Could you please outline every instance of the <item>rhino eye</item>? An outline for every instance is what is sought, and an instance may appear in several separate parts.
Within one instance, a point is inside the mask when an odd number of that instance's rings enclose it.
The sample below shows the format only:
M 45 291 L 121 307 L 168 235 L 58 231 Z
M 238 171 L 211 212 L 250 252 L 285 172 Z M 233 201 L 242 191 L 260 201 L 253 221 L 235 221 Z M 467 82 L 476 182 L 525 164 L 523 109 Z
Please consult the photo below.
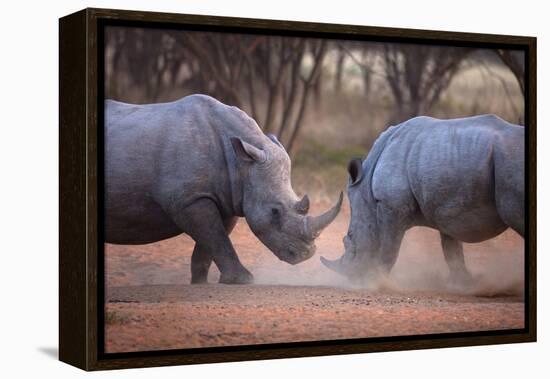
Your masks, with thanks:
M 281 213 L 278 208 L 273 208 L 271 209 L 272 223 L 279 229 L 280 229 L 282 225 L 281 218 Z

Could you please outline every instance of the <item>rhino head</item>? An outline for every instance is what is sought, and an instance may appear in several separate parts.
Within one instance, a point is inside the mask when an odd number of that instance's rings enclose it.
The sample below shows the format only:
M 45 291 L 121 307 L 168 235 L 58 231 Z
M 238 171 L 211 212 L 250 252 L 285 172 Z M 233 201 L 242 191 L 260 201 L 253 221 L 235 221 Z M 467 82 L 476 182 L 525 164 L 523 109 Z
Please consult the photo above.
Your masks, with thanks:
M 242 206 L 244 215 L 250 228 L 259 239 L 265 245 L 281 260 L 291 264 L 297 264 L 311 257 L 315 252 L 315 246 L 314 241 L 321 231 L 333 221 L 339 212 L 342 204 L 342 193 L 336 204 L 326 212 L 318 216 L 312 216 L 308 215 L 310 205 L 308 196 L 299 199 L 293 190 L 291 184 L 291 161 L 285 149 L 274 136 L 268 134 L 269 140 L 261 146 L 255 146 L 239 138 L 232 138 L 231 142 L 236 153 L 242 176 L 243 190 Z
M 347 234 L 343 239 L 345 251 L 341 257 L 335 260 L 331 260 L 321 257 L 321 262 L 328 268 L 345 276 L 353 282 L 362 282 L 378 276 L 386 272 L 388 265 L 384 262 L 385 258 L 379 255 L 380 244 L 378 226 L 376 220 L 375 200 L 369 199 L 369 183 L 363 183 L 363 168 L 361 159 L 353 159 L 348 166 L 349 180 L 347 190 L 351 213 L 350 222 Z

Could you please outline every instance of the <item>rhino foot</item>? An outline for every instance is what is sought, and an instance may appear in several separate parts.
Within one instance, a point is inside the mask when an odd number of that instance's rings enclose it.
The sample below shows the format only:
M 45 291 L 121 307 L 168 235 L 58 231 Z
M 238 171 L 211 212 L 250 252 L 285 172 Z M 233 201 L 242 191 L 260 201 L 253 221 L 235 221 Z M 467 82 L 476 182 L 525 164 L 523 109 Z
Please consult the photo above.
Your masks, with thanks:
M 253 283 L 254 279 L 253 275 L 249 271 L 244 268 L 238 272 L 222 273 L 219 280 L 219 283 L 224 284 L 249 284 Z
M 191 283 L 192 284 L 204 284 L 208 283 L 206 274 L 205 276 L 192 276 Z

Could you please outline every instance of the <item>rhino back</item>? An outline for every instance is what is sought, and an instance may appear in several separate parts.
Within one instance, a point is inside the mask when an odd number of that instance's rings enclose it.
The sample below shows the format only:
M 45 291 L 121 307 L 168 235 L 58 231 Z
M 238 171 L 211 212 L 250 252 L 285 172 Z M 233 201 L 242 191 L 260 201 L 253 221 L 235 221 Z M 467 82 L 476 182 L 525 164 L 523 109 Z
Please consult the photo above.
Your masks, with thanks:
M 396 208 L 416 212 L 421 224 L 434 227 L 465 242 L 475 242 L 490 238 L 502 232 L 507 227 L 500 218 L 495 203 L 495 151 L 501 151 L 502 141 L 513 140 L 512 145 L 522 146 L 523 140 L 518 132 L 523 128 L 507 123 L 495 116 L 488 115 L 451 120 L 441 120 L 425 117 L 419 117 L 408 121 L 400 126 L 401 132 L 388 142 L 377 165 L 373 181 L 373 191 L 377 200 L 386 201 Z M 523 175 L 521 170 L 512 175 Z

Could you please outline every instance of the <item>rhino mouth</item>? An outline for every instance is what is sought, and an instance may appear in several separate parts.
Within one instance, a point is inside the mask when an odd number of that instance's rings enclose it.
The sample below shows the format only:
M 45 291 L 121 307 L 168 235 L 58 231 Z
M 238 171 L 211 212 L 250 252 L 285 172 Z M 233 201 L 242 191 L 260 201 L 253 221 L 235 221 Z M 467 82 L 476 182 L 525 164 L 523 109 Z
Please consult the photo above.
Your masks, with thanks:
M 315 243 L 308 244 L 304 243 L 304 246 L 299 248 L 289 248 L 282 251 L 278 256 L 279 259 L 283 261 L 292 265 L 295 265 L 311 258 L 315 254 L 316 248 Z
M 294 244 L 284 249 L 281 253 L 277 255 L 280 259 L 290 264 L 295 265 L 304 261 L 312 257 L 316 251 L 316 247 L 314 242 L 324 228 L 326 228 L 336 217 L 341 209 L 343 198 L 343 193 L 340 193 L 339 198 L 335 205 L 324 213 L 318 216 L 309 216 L 307 215 L 303 217 L 303 224 L 300 232 L 300 236 Z M 303 213 L 307 213 L 307 209 L 309 209 L 309 201 L 306 195 L 299 203 L 307 203 L 307 207 L 300 204 L 299 208 L 303 208 Z
M 297 205 L 291 218 L 275 231 L 271 228 L 265 226 L 258 230 L 254 228 L 254 223 L 250 221 L 249 225 L 254 233 L 267 248 L 280 260 L 293 265 L 300 263 L 312 257 L 316 251 L 315 240 L 319 235 L 323 229 L 327 227 L 336 217 L 341 209 L 343 198 L 343 193 L 340 193 L 339 199 L 334 206 L 321 215 L 315 216 L 310 216 L 306 214 L 309 207 L 309 201 L 306 195 Z

